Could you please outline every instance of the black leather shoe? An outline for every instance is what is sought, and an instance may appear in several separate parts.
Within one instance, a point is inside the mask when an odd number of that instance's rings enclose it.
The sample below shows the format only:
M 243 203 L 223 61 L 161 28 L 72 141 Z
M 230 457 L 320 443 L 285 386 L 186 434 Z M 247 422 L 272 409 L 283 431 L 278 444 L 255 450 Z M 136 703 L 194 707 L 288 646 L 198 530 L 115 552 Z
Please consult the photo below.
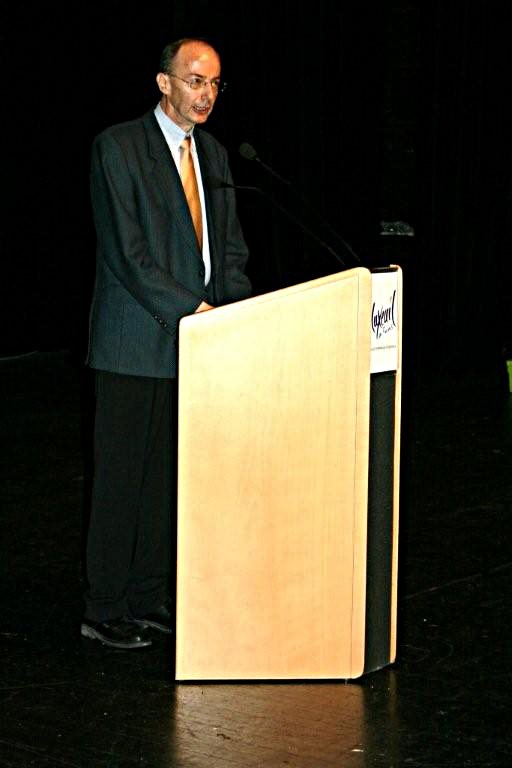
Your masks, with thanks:
M 130 620 L 135 624 L 141 627 L 150 627 L 167 634 L 172 634 L 174 627 L 174 617 L 168 604 L 163 604 L 151 612 L 148 613 L 141 616 L 130 616 Z
M 101 622 L 94 622 L 84 619 L 81 625 L 81 636 L 91 639 L 97 639 L 105 645 L 113 648 L 124 649 L 136 649 L 152 645 L 151 639 L 147 636 L 144 629 L 136 626 L 128 619 L 122 618 Z

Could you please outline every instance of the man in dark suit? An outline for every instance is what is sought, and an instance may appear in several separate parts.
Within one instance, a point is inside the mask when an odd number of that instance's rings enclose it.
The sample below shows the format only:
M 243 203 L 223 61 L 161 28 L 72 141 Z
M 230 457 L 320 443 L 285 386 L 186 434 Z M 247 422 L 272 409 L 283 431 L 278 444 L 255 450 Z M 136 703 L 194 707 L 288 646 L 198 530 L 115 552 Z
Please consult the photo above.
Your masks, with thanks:
M 96 370 L 95 466 L 87 550 L 88 589 L 81 635 L 118 648 L 138 648 L 150 644 L 149 628 L 171 633 L 173 624 L 172 587 L 174 564 L 172 554 L 175 445 L 173 440 L 177 363 L 177 330 L 181 317 L 249 296 L 251 287 L 244 271 L 248 255 L 236 213 L 232 179 L 225 150 L 211 135 L 195 128 L 205 123 L 223 86 L 220 77 L 220 57 L 213 47 L 202 40 L 184 39 L 165 47 L 156 81 L 162 95 L 156 108 L 139 119 L 110 127 L 95 138 L 92 151 L 91 194 L 97 238 L 97 272 L 90 317 L 89 365 Z M 189 145 L 195 201 L 189 199 L 184 167 Z

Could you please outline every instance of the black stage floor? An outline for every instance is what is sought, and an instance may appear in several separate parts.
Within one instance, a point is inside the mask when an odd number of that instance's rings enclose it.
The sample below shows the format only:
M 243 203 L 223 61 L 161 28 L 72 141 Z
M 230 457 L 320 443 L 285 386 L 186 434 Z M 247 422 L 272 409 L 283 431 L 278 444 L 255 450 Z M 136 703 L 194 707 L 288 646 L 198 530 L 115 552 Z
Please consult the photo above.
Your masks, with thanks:
M 80 638 L 82 533 L 90 419 L 88 400 L 89 382 L 80 365 L 65 351 L 1 360 L 3 464 L 2 501 L 2 565 L 0 766 L 7 768 L 16 766 L 102 768 L 141 766 L 225 767 L 280 766 L 319 768 L 323 766 L 435 768 L 512 765 L 511 707 L 512 553 L 510 518 L 512 499 L 512 399 L 485 376 L 416 384 L 404 403 L 403 428 L 398 635 L 398 655 L 395 665 L 352 682 L 332 682 L 186 685 L 173 683 L 173 644 L 159 636 L 151 648 L 135 652 L 114 651 Z

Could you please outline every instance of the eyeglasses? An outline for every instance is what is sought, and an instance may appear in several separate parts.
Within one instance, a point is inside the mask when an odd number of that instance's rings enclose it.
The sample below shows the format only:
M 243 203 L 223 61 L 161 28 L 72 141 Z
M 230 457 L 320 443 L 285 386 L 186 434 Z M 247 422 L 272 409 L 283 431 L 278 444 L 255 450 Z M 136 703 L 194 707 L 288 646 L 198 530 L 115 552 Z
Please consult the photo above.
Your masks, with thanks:
M 227 84 L 218 78 L 216 78 L 209 80 L 206 78 L 199 76 L 193 76 L 187 79 L 185 79 L 172 73 L 166 73 L 171 77 L 178 79 L 185 83 L 191 90 L 196 91 L 201 90 L 209 86 L 210 86 L 215 94 L 222 93 L 226 90 Z

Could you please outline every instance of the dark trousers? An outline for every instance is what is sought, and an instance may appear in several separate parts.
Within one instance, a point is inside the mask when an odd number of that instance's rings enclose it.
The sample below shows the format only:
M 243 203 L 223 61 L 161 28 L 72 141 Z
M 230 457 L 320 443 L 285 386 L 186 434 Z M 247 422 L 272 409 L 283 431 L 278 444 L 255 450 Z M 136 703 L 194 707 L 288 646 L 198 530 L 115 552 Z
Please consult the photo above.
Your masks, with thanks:
M 86 618 L 95 621 L 104 621 L 121 617 L 129 613 L 140 615 L 150 612 L 168 598 L 175 575 L 175 474 L 176 454 L 175 423 L 176 380 L 132 376 L 96 371 L 96 411 L 94 435 L 94 472 L 90 521 L 87 540 L 87 569 Z

